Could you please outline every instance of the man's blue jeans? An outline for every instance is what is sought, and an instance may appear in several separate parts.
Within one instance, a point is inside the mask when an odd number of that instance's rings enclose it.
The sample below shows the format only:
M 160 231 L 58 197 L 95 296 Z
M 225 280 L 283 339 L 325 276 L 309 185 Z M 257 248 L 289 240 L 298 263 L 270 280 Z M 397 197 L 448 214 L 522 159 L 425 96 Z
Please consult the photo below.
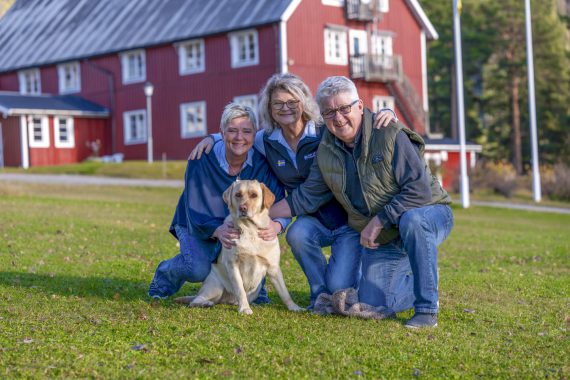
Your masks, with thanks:
M 186 282 L 203 282 L 211 271 L 211 265 L 218 255 L 221 250 L 221 244 L 216 240 L 205 240 L 199 239 L 189 234 L 187 230 L 177 225 L 175 228 L 180 244 L 180 253 L 172 258 L 161 262 L 158 266 L 148 292 L 148 296 L 164 298 L 175 294 L 182 286 Z M 265 279 L 264 278 L 258 298 L 253 303 L 268 303 L 269 301 L 265 287 Z
M 361 247 L 359 243 L 360 236 L 356 231 L 346 225 L 334 230 L 330 230 L 324 226 L 315 218 L 311 216 L 299 216 L 293 224 L 289 227 L 286 238 L 296 259 L 299 263 L 308 281 L 310 288 L 310 304 L 309 308 L 313 306 L 316 299 L 320 293 L 325 292 L 331 294 L 337 290 L 347 288 L 357 288 L 360 275 L 361 255 Z M 331 254 L 328 261 L 322 251 L 322 247 L 331 246 Z
M 405 310 L 414 306 L 416 312 L 423 313 L 437 313 L 439 307 L 438 292 L 437 247 L 447 238 L 453 226 L 453 215 L 449 206 L 445 205 L 431 205 L 409 210 L 400 217 L 399 231 L 401 236 L 390 244 L 382 245 L 376 249 L 364 249 L 362 260 L 362 276 L 359 289 L 359 300 L 370 305 L 388 307 L 397 312 Z

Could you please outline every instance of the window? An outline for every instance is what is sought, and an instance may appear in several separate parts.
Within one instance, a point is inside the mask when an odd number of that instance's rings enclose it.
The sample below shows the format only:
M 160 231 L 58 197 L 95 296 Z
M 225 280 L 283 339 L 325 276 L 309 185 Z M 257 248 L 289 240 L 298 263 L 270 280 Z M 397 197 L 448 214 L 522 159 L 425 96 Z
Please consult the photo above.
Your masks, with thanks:
M 346 42 L 347 34 L 345 30 L 337 29 L 326 28 L 324 31 L 325 55 L 325 63 L 329 64 L 342 65 L 346 65 L 348 61 L 347 54 L 347 44 Z
M 375 64 L 376 64 L 388 69 L 392 68 L 394 66 L 393 59 L 392 40 L 392 36 L 387 34 L 376 34 L 371 36 L 371 49 L 374 56 Z
M 71 63 L 63 64 L 58 66 L 59 87 L 59 91 L 61 94 L 66 93 L 70 93 L 79 92 L 81 88 L 80 83 L 80 66 L 78 62 L 73 62 Z
M 251 95 L 247 95 L 237 96 L 233 98 L 233 102 L 244 106 L 248 106 L 250 107 L 257 113 L 258 102 L 257 95 L 253 94 Z
M 204 136 L 207 134 L 206 114 L 206 102 L 200 101 L 201 102 L 185 103 L 180 105 L 181 129 L 181 138 L 190 138 Z
M 41 90 L 40 71 L 39 69 L 32 69 L 26 70 L 18 72 L 19 79 L 20 91 L 21 94 L 41 94 Z
M 387 13 L 389 10 L 389 0 L 378 0 L 378 9 L 380 12 Z
M 136 110 L 132 111 L 124 112 L 123 116 L 124 124 L 124 141 L 125 145 L 129 145 L 136 144 L 146 143 L 147 139 L 147 132 L 146 111 L 142 110 Z
M 256 30 L 247 30 L 249 31 L 238 32 L 230 34 L 231 54 L 232 61 L 230 65 L 234 68 L 246 66 L 257 65 L 259 62 L 259 58 L 258 35 Z
M 204 40 L 200 39 L 198 40 L 194 40 L 182 43 L 178 45 L 179 63 L 179 71 L 180 75 L 203 72 L 205 71 L 205 57 Z
M 28 126 L 29 146 L 33 148 L 46 148 L 50 146 L 49 130 L 48 119 L 46 116 L 41 117 L 39 116 L 29 116 L 28 119 Z
M 133 50 L 135 51 L 126 52 L 121 54 L 122 74 L 122 78 L 123 84 L 135 83 L 144 81 L 146 78 L 146 59 L 144 50 Z
M 56 117 L 54 120 L 54 133 L 55 131 L 54 143 L 55 147 L 60 148 L 72 148 L 75 146 L 74 131 L 74 124 L 72 118 L 60 117 Z
M 395 105 L 394 98 L 390 96 L 374 96 L 373 99 L 373 112 L 377 112 L 382 109 L 387 108 L 392 109 L 395 113 Z

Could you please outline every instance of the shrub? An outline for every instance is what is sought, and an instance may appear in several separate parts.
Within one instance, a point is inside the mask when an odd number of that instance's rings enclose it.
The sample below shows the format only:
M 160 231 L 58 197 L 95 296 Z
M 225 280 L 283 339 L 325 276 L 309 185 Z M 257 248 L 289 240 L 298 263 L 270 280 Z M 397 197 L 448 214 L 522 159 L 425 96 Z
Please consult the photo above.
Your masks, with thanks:
M 512 197 L 514 191 L 517 187 L 517 177 L 515 169 L 511 164 L 502 162 L 495 163 L 491 162 L 479 162 L 472 172 L 471 179 L 471 184 L 474 189 L 489 189 L 508 198 Z
M 552 167 L 545 167 L 541 168 L 541 185 L 543 194 L 552 199 L 559 200 L 563 200 L 567 201 L 570 200 L 570 167 L 560 161 Z

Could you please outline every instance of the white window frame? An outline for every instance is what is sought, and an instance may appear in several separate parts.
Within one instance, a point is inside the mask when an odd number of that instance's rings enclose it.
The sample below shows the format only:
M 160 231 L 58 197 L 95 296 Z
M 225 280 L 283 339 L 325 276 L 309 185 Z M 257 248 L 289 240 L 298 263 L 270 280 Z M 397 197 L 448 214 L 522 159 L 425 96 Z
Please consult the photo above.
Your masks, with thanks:
M 324 40 L 325 62 L 326 64 L 335 65 L 348 65 L 348 60 L 347 31 L 343 28 L 337 28 L 325 27 L 324 32 Z
M 30 116 L 27 118 L 28 130 L 28 139 L 30 148 L 50 148 L 49 121 L 47 116 Z M 40 119 L 40 126 L 41 140 L 37 142 L 34 138 L 34 119 Z
M 33 68 L 35 69 L 22 70 L 18 72 L 19 82 L 20 94 L 37 95 L 41 94 L 41 76 L 39 68 Z
M 207 135 L 207 110 L 205 101 L 199 101 L 195 102 L 184 103 L 180 104 L 180 135 L 182 139 L 185 139 L 199 137 Z M 189 130 L 186 116 L 188 112 L 187 111 L 188 108 L 192 108 L 196 111 L 199 111 L 202 115 L 202 121 L 198 121 L 195 126 L 193 126 L 191 130 Z
M 382 109 L 387 108 L 392 109 L 395 113 L 395 98 L 391 96 L 385 96 L 377 95 L 373 97 L 373 112 L 377 112 Z
M 339 7 L 343 7 L 344 5 L 344 0 L 321 0 L 321 1 L 323 5 Z
M 58 75 L 59 89 L 59 93 L 62 94 L 75 93 L 80 92 L 81 88 L 80 64 L 76 61 L 58 65 L 57 67 Z M 70 83 L 67 81 L 68 73 L 71 78 Z
M 131 145 L 142 144 L 147 142 L 147 119 L 146 110 L 134 110 L 130 111 L 123 112 L 123 133 L 124 131 L 123 139 L 125 145 Z M 131 116 L 140 117 L 142 116 L 142 118 L 136 120 L 140 120 L 140 125 L 136 125 L 137 132 L 140 132 L 140 136 L 133 137 L 131 131 L 132 131 L 130 123 L 131 119 Z
M 183 42 L 177 45 L 177 49 L 179 58 L 179 75 L 186 75 L 204 72 L 205 70 L 205 44 L 203 39 L 195 39 Z M 188 57 L 189 52 L 193 53 L 194 58 L 193 60 Z M 190 65 L 188 61 L 194 61 Z M 199 53 L 196 59 L 196 52 Z
M 256 65 L 259 65 L 259 46 L 258 33 L 256 29 L 243 30 L 245 31 L 229 33 L 231 52 L 231 68 L 237 68 Z M 248 39 L 253 37 L 253 51 L 249 48 Z M 243 60 L 240 56 L 240 53 L 244 48 L 246 57 Z M 253 57 L 251 57 L 251 53 L 253 53 Z
M 349 29 L 349 52 L 350 56 L 355 56 L 356 50 L 355 40 L 358 40 L 359 55 L 364 55 L 368 53 L 368 34 L 366 30 Z
M 394 65 L 393 56 L 393 38 L 391 33 L 381 32 L 372 35 L 370 40 L 371 44 L 371 53 L 376 64 L 381 66 L 387 69 L 392 69 Z
M 144 49 L 138 49 L 120 53 L 122 72 L 122 83 L 127 84 L 143 82 L 146 80 L 146 53 Z M 141 65 L 140 72 L 131 72 L 129 62 L 131 58 L 136 59 L 140 56 L 140 61 Z M 135 69 L 135 71 L 139 69 Z
M 378 0 L 378 10 L 383 13 L 388 13 L 389 11 L 389 0 Z
M 251 107 L 254 111 L 256 113 L 257 113 L 258 105 L 258 98 L 257 94 L 251 94 L 247 95 L 236 96 L 233 98 L 233 102 L 238 104 L 247 106 Z
M 75 148 L 74 124 L 74 119 L 71 117 L 54 117 L 54 144 L 56 148 Z M 66 126 L 68 141 L 61 141 L 60 127 L 60 123 L 62 120 L 66 120 Z

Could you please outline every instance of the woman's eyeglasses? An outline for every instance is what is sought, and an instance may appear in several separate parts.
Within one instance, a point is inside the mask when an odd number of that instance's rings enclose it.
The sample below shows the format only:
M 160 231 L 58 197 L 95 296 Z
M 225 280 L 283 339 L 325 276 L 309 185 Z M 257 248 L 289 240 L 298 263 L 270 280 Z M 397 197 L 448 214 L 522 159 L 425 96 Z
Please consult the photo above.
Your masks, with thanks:
M 279 101 L 275 101 L 271 103 L 271 105 L 272 109 L 277 110 L 282 110 L 285 104 L 286 104 L 289 109 L 297 109 L 300 101 L 292 99 L 285 102 Z
M 326 119 L 330 119 L 334 118 L 337 112 L 339 112 L 344 115 L 349 114 L 351 111 L 351 107 L 358 102 L 359 99 L 355 99 L 352 103 L 345 105 L 332 109 L 326 110 L 320 114 Z

